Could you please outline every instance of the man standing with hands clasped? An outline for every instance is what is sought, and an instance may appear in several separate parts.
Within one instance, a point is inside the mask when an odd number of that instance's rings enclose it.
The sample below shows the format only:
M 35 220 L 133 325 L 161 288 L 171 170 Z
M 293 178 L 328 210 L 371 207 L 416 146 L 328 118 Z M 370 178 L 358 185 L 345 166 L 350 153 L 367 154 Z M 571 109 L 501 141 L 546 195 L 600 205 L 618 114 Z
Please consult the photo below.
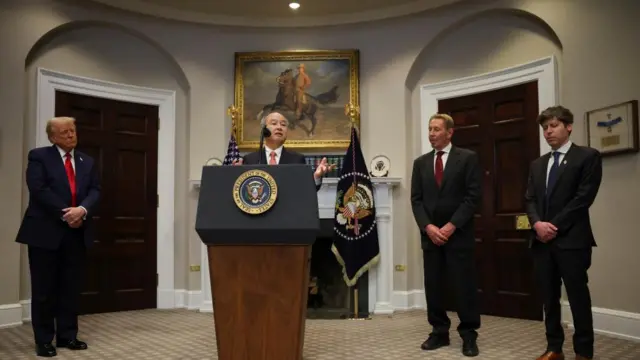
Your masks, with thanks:
M 429 137 L 433 150 L 419 157 L 414 161 L 411 186 L 411 199 L 413 214 L 422 236 L 421 241 L 423 252 L 425 288 L 429 323 L 433 326 L 433 331 L 420 347 L 424 350 L 434 350 L 450 344 L 449 331 L 451 323 L 446 313 L 444 301 L 445 281 L 451 279 L 450 287 L 454 290 L 460 323 L 457 329 L 463 341 L 462 352 L 465 356 L 473 357 L 479 354 L 477 343 L 477 330 L 480 326 L 480 315 L 478 302 L 475 269 L 475 241 L 473 216 L 480 202 L 482 181 L 479 161 L 477 153 L 451 145 L 454 125 L 453 119 L 447 114 L 435 114 L 429 121 Z
M 573 118 L 571 111 L 561 106 L 545 109 L 537 119 L 544 132 L 544 136 L 552 151 L 537 159 L 531 164 L 527 190 L 525 197 L 529 221 L 533 227 L 531 243 L 536 272 L 544 305 L 547 350 L 538 360 L 564 360 L 563 350 L 564 332 L 561 322 L 561 282 L 565 284 L 575 327 L 573 345 L 577 360 L 593 359 L 594 336 L 591 303 L 587 272 L 591 264 L 592 247 L 596 245 L 590 222 L 589 209 L 596 197 L 602 178 L 602 164 L 600 152 L 592 148 L 575 145 L 568 139 L 572 130 Z
M 29 202 L 16 241 L 28 245 L 28 254 L 31 282 L 32 310 L 32 324 L 38 356 L 52 357 L 57 355 L 56 348 L 51 344 L 55 335 L 56 346 L 76 350 L 87 350 L 87 344 L 77 339 L 78 329 L 78 302 L 81 289 L 84 283 L 84 262 L 87 249 L 93 242 L 93 225 L 91 217 L 96 211 L 101 192 L 96 164 L 92 158 L 76 150 L 77 141 L 75 120 L 69 116 L 50 119 L 46 126 L 46 131 L 53 146 L 37 148 L 29 151 L 26 178 L 29 194 Z

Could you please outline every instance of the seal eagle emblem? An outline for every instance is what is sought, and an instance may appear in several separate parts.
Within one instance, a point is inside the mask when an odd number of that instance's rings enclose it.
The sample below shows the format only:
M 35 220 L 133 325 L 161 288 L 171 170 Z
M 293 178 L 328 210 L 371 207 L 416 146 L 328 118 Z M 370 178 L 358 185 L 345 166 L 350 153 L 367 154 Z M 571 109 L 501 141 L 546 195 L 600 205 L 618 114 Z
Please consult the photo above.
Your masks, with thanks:
M 234 201 L 239 208 L 246 213 L 253 215 L 261 214 L 269 210 L 274 204 L 277 198 L 278 189 L 274 178 L 269 174 L 262 170 L 249 170 L 240 175 L 234 183 L 233 192 Z
M 360 183 L 354 182 L 344 193 L 340 192 L 337 197 L 336 210 L 336 220 L 348 232 L 352 232 L 356 236 L 352 239 L 347 235 L 350 240 L 356 240 L 360 237 L 366 235 L 371 229 L 363 231 L 362 227 L 365 222 L 360 220 L 365 219 L 373 215 L 374 203 L 373 195 L 371 189 L 364 183 Z M 375 219 L 370 223 L 372 226 L 375 222 Z

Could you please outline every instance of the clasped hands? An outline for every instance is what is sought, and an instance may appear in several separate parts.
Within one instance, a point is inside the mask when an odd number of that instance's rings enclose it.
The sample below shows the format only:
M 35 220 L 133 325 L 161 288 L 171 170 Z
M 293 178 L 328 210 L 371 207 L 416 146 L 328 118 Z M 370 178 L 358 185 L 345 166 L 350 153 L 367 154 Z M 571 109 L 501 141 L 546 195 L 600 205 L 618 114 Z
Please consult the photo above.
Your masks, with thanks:
M 322 178 L 325 174 L 332 170 L 337 166 L 334 164 L 329 165 L 325 156 L 318 165 L 314 173 L 314 178 L 318 179 Z M 243 163 L 243 159 L 242 158 L 232 161 L 232 165 L 242 165 Z
M 549 222 L 545 222 L 539 221 L 534 224 L 534 229 L 537 235 L 537 239 L 544 243 L 549 242 L 557 236 L 557 227 Z
M 435 245 L 440 246 L 444 245 L 450 237 L 454 232 L 456 228 L 451 222 L 449 222 L 440 228 L 432 224 L 427 225 L 425 229 L 427 235 Z
M 70 207 L 62 210 L 64 213 L 63 217 L 63 221 L 67 222 L 71 228 L 78 228 L 82 225 L 83 221 L 83 217 L 87 214 L 83 207 Z

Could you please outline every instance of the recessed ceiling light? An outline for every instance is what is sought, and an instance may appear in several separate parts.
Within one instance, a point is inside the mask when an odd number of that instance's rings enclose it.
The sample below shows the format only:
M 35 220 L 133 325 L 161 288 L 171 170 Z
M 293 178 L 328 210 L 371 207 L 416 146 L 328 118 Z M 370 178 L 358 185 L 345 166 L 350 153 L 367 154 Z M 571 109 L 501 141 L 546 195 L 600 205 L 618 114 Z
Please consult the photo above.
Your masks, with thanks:
M 297 2 L 291 2 L 290 4 L 289 2 L 289 7 L 294 10 L 298 9 L 300 6 L 301 5 Z

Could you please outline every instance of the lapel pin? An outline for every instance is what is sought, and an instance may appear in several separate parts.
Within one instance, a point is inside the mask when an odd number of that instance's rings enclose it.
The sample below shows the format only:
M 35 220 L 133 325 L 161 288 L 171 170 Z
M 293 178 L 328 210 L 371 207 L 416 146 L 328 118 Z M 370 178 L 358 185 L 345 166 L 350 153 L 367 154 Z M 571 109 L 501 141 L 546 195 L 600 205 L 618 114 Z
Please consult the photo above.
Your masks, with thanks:
M 80 157 L 80 161 L 83 161 L 83 159 L 84 158 Z M 566 164 L 566 161 L 565 162 Z
M 564 159 L 563 164 L 566 165 L 567 163 L 566 159 L 565 161 Z

